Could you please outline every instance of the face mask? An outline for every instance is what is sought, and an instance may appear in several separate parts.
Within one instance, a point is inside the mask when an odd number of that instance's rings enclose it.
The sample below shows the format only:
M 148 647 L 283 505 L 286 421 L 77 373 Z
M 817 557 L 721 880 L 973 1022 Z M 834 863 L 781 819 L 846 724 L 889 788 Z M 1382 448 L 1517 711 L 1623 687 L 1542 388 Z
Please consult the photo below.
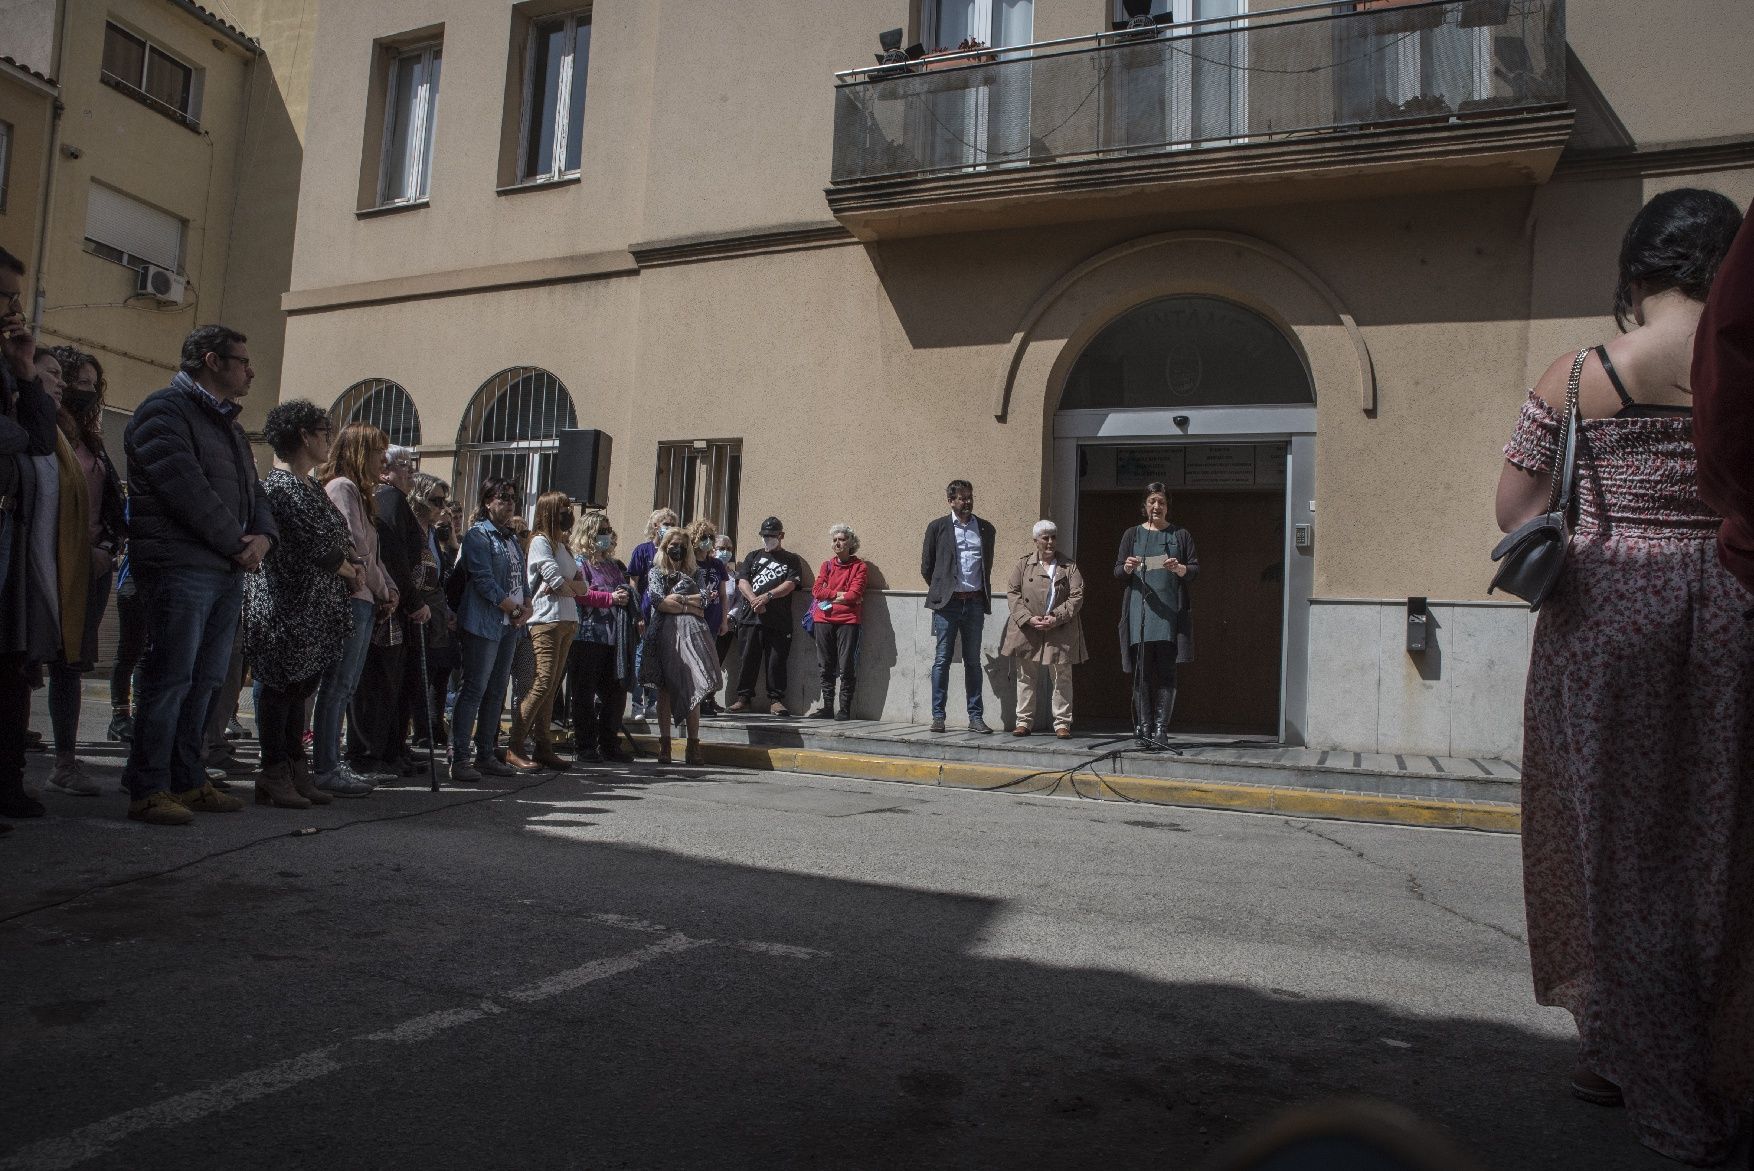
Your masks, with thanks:
M 97 397 L 95 392 L 88 392 L 69 386 L 63 390 L 63 405 L 70 411 L 80 411 L 84 410 L 93 404 Z
M 764 549 L 769 552 L 773 552 L 779 548 L 781 543 L 780 538 L 768 537 L 763 540 Z
M 575 522 L 575 514 L 570 510 L 563 512 L 560 517 L 561 527 L 568 530 L 572 528 Z
M 615 540 L 612 536 L 606 535 L 599 535 L 595 540 L 595 545 L 598 550 L 607 551 L 614 546 Z
M 708 555 L 713 555 L 714 551 L 714 547 L 711 541 L 700 541 L 697 546 L 699 554 Z
M 671 529 L 672 526 L 666 525 L 662 525 L 659 529 L 657 539 L 657 543 L 662 544 L 667 534 Z
M 434 526 L 434 532 L 441 543 L 448 543 L 452 535 L 452 526 L 448 523 L 440 523 Z
M 674 546 L 666 548 L 666 556 L 673 562 L 678 562 L 682 561 L 685 555 L 685 548 L 682 546 Z

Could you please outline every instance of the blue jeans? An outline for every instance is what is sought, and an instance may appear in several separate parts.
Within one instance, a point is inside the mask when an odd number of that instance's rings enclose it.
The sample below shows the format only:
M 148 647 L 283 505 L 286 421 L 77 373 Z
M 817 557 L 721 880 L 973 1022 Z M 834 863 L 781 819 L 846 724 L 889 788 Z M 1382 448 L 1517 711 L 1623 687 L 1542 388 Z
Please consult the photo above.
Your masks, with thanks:
M 968 713 L 971 719 L 981 718 L 984 710 L 982 695 L 981 658 L 980 649 L 985 613 L 978 598 L 951 598 L 942 609 L 933 613 L 932 626 L 936 647 L 932 670 L 932 713 L 934 721 L 945 719 L 951 664 L 957 642 L 960 638 L 963 660 Z
M 341 716 L 347 709 L 359 681 L 370 642 L 375 612 L 373 601 L 354 598 L 349 601 L 354 625 L 340 658 L 324 675 L 319 685 L 312 717 L 312 770 L 318 774 L 330 772 L 340 763 Z
M 472 738 L 477 748 L 476 761 L 484 760 L 493 753 L 504 704 L 514 650 L 518 642 L 519 629 L 507 626 L 499 639 L 491 639 L 460 630 L 463 683 L 455 704 L 451 729 L 453 762 L 466 765 L 470 760 L 469 745 Z
M 141 665 L 140 684 L 134 710 L 135 731 L 122 781 L 136 801 L 158 791 L 189 791 L 207 784 L 202 761 L 205 724 L 211 701 L 226 678 L 241 611 L 244 578 L 238 571 L 181 568 L 172 570 L 137 571 L 138 588 L 144 601 L 144 615 L 152 638 Z

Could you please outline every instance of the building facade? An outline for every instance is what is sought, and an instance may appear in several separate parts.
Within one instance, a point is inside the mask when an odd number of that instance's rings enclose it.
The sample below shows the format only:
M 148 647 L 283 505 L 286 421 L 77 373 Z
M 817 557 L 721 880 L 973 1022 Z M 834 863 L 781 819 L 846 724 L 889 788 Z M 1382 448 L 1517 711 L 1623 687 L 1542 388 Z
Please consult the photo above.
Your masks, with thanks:
M 16 212 L 29 217 L 37 234 L 22 249 L 6 245 L 29 264 L 40 342 L 72 345 L 96 355 L 106 368 L 109 446 L 120 468 L 125 421 L 141 400 L 169 382 L 177 367 L 182 339 L 195 324 L 221 320 L 248 334 L 258 377 L 241 419 L 253 431 L 277 399 L 284 322 L 278 300 L 288 287 L 302 150 L 300 140 L 316 0 L 227 0 L 224 16 L 186 0 L 11 0 L 0 8 L 0 51 L 54 80 L 58 92 L 13 168 L 32 177 L 29 192 L 13 192 L 2 225 Z
M 1617 242 L 1634 211 L 1657 189 L 1708 185 L 1746 205 L 1754 191 L 1754 116 L 1735 82 L 1754 40 L 1741 0 L 1693 0 L 1685 16 L 1630 0 L 1374 0 L 1325 6 L 1219 0 L 828 0 L 803 19 L 797 5 L 752 0 L 722 14 L 651 0 L 386 0 L 322 12 L 285 333 L 284 392 L 333 401 L 338 418 L 376 418 L 467 496 L 483 473 L 517 475 L 532 495 L 554 479 L 561 432 L 592 428 L 614 439 L 607 501 L 628 552 L 655 503 L 714 518 L 748 548 L 771 513 L 812 565 L 826 556 L 829 523 L 852 523 L 874 568 L 855 715 L 918 722 L 927 716 L 932 637 L 916 565 L 921 534 L 953 477 L 975 482 L 977 511 L 998 525 L 1000 583 L 1041 515 L 1054 518 L 1090 584 L 1078 718 L 1125 721 L 1111 564 L 1146 482 L 1164 481 L 1203 558 L 1193 600 L 1197 661 L 1184 670 L 1178 727 L 1358 751 L 1516 757 L 1531 615 L 1486 593 L 1500 452 L 1528 387 L 1559 353 L 1607 337 Z M 1011 673 L 988 623 L 989 717 L 1011 718 Z M 809 646 L 795 640 L 794 704 L 815 690 Z M 1408 649 L 1412 615 L 1424 615 L 1425 649 Z

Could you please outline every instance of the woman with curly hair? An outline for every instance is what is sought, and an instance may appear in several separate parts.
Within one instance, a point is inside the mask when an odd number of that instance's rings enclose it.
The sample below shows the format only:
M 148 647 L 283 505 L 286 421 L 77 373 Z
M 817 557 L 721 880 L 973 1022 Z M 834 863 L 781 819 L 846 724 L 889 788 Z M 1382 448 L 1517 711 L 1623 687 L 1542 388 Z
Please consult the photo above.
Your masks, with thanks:
M 657 689 L 657 710 L 660 735 L 659 764 L 672 762 L 671 725 L 673 716 L 683 715 L 687 731 L 686 764 L 702 764 L 699 741 L 700 700 L 716 691 L 721 679 L 716 650 L 705 618 L 706 602 L 696 575 L 697 562 L 685 532 L 672 526 L 664 534 L 648 575 L 647 590 L 649 617 L 639 680 Z
M 636 604 L 625 566 L 614 557 L 617 538 L 606 512 L 591 509 L 578 515 L 569 544 L 581 555 L 580 567 L 589 590 L 580 600 L 578 629 L 568 658 L 568 685 L 578 761 L 627 763 L 633 758 L 620 748 L 624 699 L 634 680 L 634 650 L 638 641 Z
M 398 597 L 380 558 L 374 498 L 389 444 L 387 435 L 373 424 L 356 422 L 342 427 L 318 473 L 325 492 L 346 522 L 351 544 L 349 558 L 359 570 L 350 581 L 351 628 L 341 654 L 326 670 L 317 689 L 313 718 L 313 764 L 318 788 L 337 796 L 362 797 L 371 792 L 377 781 L 356 773 L 341 756 L 341 723 L 362 673 L 377 615 L 393 613 Z
M 243 620 L 243 655 L 261 688 L 256 713 L 262 765 L 255 787 L 256 803 L 299 809 L 330 803 L 331 797 L 314 783 L 304 757 L 304 704 L 349 645 L 353 619 L 349 600 L 360 569 L 349 560 L 351 537 L 345 520 L 310 473 L 329 458 L 335 430 L 327 413 L 308 400 L 287 400 L 270 410 L 262 435 L 274 453 L 274 465 L 263 485 L 277 522 L 280 537 L 257 573 L 246 575 Z
M 61 372 L 57 468 L 59 475 L 57 556 L 61 628 L 61 656 L 48 666 L 49 705 L 56 760 L 49 781 L 63 790 L 83 795 L 98 794 L 100 786 L 84 772 L 76 754 L 82 677 L 97 658 L 97 633 L 110 598 L 113 572 L 126 531 L 120 479 L 107 453 L 102 432 L 102 411 L 106 385 L 102 366 L 94 356 L 63 345 L 49 351 Z

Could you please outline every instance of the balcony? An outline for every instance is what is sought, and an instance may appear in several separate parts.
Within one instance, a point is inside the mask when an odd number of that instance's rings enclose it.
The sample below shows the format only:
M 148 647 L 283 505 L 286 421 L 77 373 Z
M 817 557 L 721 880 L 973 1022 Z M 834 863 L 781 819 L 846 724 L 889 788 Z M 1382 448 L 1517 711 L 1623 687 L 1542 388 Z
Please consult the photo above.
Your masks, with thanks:
M 1004 49 L 947 54 L 837 74 L 832 181 L 826 193 L 832 212 L 864 240 L 1209 208 L 1537 183 L 1547 180 L 1572 128 L 1573 113 L 1566 105 L 1565 0 L 1355 0 L 1258 12 L 1231 19 L 1127 30 Z

